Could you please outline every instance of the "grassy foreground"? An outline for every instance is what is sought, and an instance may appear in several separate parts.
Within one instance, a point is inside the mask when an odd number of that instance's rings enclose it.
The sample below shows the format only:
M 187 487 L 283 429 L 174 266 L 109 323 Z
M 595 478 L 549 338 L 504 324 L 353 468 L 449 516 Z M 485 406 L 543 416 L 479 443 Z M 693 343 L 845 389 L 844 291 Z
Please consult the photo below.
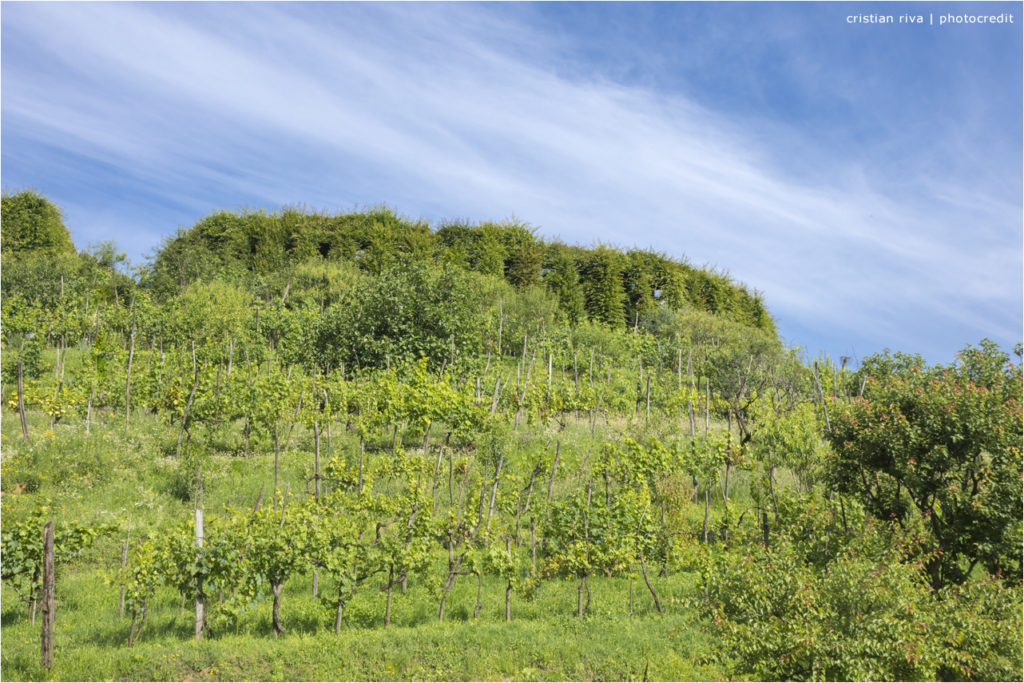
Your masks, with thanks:
M 2 592 L 2 679 L 13 680 L 719 680 L 729 677 L 729 663 L 690 603 L 700 589 L 696 574 L 675 571 L 654 580 L 667 615 L 659 616 L 641 578 L 630 579 L 592 577 L 590 606 L 583 621 L 576 618 L 577 585 L 574 581 L 541 581 L 532 596 L 514 594 L 511 622 L 505 622 L 505 586 L 495 577 L 484 577 L 479 618 L 473 616 L 478 594 L 475 576 L 461 576 L 450 597 L 444 623 L 437 622 L 438 599 L 424 586 L 411 581 L 407 592 L 393 595 L 390 629 L 383 629 L 385 595 L 371 584 L 347 604 L 341 633 L 335 636 L 333 605 L 334 583 L 321 578 L 319 599 L 312 596 L 310 574 L 295 576 L 285 584 L 281 611 L 287 633 L 273 639 L 268 595 L 261 596 L 232 627 L 221 627 L 200 643 L 194 640 L 194 609 L 169 587 L 158 590 L 143 635 L 133 648 L 128 646 L 129 618 L 118 616 L 118 572 L 122 537 L 105 535 L 79 559 L 58 568 L 55 667 L 48 673 L 40 668 L 40 615 L 32 625 L 26 604 L 6 585 Z M 15 515 L 43 500 L 51 501 L 57 523 L 117 524 L 122 530 L 130 513 L 133 540 L 190 518 L 193 505 L 179 490 L 188 475 L 168 452 L 172 445 L 165 426 L 152 416 L 139 415 L 127 433 L 115 418 L 96 422 L 88 436 L 80 424 L 49 426 L 42 415 L 30 415 L 32 444 L 22 442 L 16 415 L 3 414 L 3 513 Z M 252 505 L 263 483 L 272 479 L 273 455 L 262 449 L 244 458 L 227 448 L 209 459 L 206 510 L 212 516 L 224 503 Z M 311 457 L 304 444 L 281 457 L 281 479 L 300 483 L 308 474 Z M 587 428 L 574 425 L 562 433 L 566 467 L 577 467 Z M 523 447 L 541 448 L 548 435 L 534 435 Z M 335 447 L 353 448 L 342 437 Z
M 504 623 L 503 586 L 485 581 L 480 619 L 472 618 L 476 583 L 468 578 L 453 591 L 453 608 L 443 624 L 436 621 L 436 606 L 422 589 L 395 596 L 392 625 L 387 631 L 379 626 L 383 596 L 369 591 L 356 597 L 346 611 L 347 625 L 335 636 L 328 611 L 311 596 L 309 577 L 298 577 L 285 588 L 286 634 L 277 639 L 270 637 L 270 614 L 264 603 L 232 630 L 197 643 L 193 638 L 191 605 L 182 606 L 170 591 L 163 591 L 143 637 L 134 648 L 127 648 L 128 620 L 117 617 L 117 588 L 104 580 L 104 570 L 94 567 L 64 577 L 58 609 L 55 668 L 47 675 L 39 665 L 39 625 L 30 625 L 24 606 L 3 595 L 3 680 L 644 680 L 720 680 L 727 675 L 706 656 L 717 649 L 692 612 L 670 590 L 684 591 L 677 581 L 663 597 L 672 605 L 664 619 L 656 614 L 642 583 L 634 584 L 634 617 L 628 615 L 628 582 L 623 579 L 594 580 L 592 594 L 592 615 L 581 621 L 573 617 L 575 584 L 542 585 L 533 601 L 513 603 L 513 621 Z

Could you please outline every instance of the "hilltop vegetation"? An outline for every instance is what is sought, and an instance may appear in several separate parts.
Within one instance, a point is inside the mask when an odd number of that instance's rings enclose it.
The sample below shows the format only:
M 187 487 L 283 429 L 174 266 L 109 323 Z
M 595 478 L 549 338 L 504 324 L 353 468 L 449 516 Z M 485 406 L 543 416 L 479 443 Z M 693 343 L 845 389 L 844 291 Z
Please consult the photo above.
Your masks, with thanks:
M 519 222 L 447 223 L 433 230 L 423 222 L 405 219 L 386 207 L 355 213 L 334 215 L 289 209 L 274 213 L 259 211 L 214 213 L 169 239 L 155 258 L 148 282 L 155 292 L 168 295 L 192 283 L 224 276 L 253 282 L 269 291 L 280 292 L 296 273 L 327 264 L 353 263 L 363 275 L 378 276 L 394 267 L 416 262 L 450 265 L 475 274 L 502 279 L 519 292 L 540 286 L 554 295 L 564 316 L 573 324 L 587 320 L 603 322 L 615 328 L 634 325 L 638 318 L 663 303 L 672 309 L 693 308 L 718 314 L 740 323 L 771 331 L 775 327 L 760 295 L 734 283 L 726 275 L 691 266 L 650 251 L 598 247 L 589 249 L 540 240 L 533 229 Z
M 1 244 L 3 253 L 22 256 L 34 253 L 41 253 L 51 257 L 58 257 L 62 255 L 74 255 L 76 251 L 69 232 L 63 222 L 63 215 L 59 208 L 40 194 L 32 191 L 24 191 L 14 194 L 4 193 L 0 200 L 2 204 L 3 226 Z
M 651 253 L 548 243 L 520 223 L 428 226 L 378 209 L 336 217 L 302 211 L 217 213 L 170 238 L 150 263 L 128 275 L 114 244 L 79 253 L 66 249 L 53 222 L 44 242 L 3 241 L 3 667 L 10 678 L 41 678 L 33 617 L 40 595 L 41 525 L 53 517 L 58 527 L 58 645 L 53 675 L 62 679 L 716 679 L 720 678 L 1017 680 L 1022 676 L 1021 367 L 989 341 L 966 347 L 953 364 L 928 365 L 917 355 L 885 352 L 854 369 L 822 357 L 810 362 L 781 344 L 763 301 L 726 277 Z M 3 230 L 31 222 L 22 206 L 59 218 L 56 207 L 4 198 Z M 202 548 L 196 545 L 196 510 L 205 511 Z

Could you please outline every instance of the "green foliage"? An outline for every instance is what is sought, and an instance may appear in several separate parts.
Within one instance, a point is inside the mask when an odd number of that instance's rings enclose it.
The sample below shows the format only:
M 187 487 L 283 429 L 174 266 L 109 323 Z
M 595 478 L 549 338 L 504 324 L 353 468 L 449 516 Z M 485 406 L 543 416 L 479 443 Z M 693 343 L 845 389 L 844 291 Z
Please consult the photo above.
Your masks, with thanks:
M 226 355 L 229 340 L 237 342 L 244 338 L 252 315 L 247 294 L 232 283 L 217 279 L 206 282 L 195 282 L 189 285 L 177 296 L 167 304 L 171 323 L 167 331 L 172 338 L 193 341 L 204 356 L 211 352 L 217 356 Z
M 339 367 L 340 363 L 360 367 L 385 367 L 388 363 L 425 357 L 433 365 L 440 365 L 454 353 L 457 359 L 475 353 L 480 347 L 481 313 L 471 278 L 462 271 L 449 267 L 436 269 L 415 262 L 407 267 L 391 269 L 376 277 L 363 280 L 349 300 L 326 311 L 316 341 L 316 357 L 321 366 Z
M 989 579 L 936 592 L 931 589 L 921 561 L 911 562 L 898 525 L 869 524 L 854 537 L 846 538 L 839 513 L 830 505 L 825 510 L 829 523 L 822 525 L 820 504 L 787 506 L 782 515 L 795 518 L 784 523 L 769 550 L 709 553 L 702 571 L 707 588 L 707 610 L 715 621 L 714 632 L 724 637 L 728 649 L 737 657 L 739 672 L 768 680 L 1013 680 L 1021 677 L 1020 586 L 1008 589 Z M 831 552 L 820 552 L 831 542 Z
M 927 564 L 933 586 L 964 582 L 979 561 L 989 572 L 1002 574 L 1010 583 L 1021 581 L 1021 516 L 1020 473 L 1022 468 L 1021 369 L 987 339 L 978 349 L 967 347 L 951 366 L 923 367 L 904 357 L 868 359 L 867 368 L 889 369 L 891 374 L 866 376 L 864 395 L 837 412 L 830 437 L 836 456 L 830 477 L 839 490 L 855 494 L 876 517 L 904 522 L 913 516 L 923 517 L 934 538 L 937 555 Z
M 829 448 L 823 439 L 815 407 L 809 403 L 801 403 L 788 412 L 758 416 L 757 436 L 752 445 L 753 456 L 767 468 L 786 467 L 793 471 L 803 491 L 810 492 L 823 475 Z
M 496 225 L 488 223 L 475 227 L 465 223 L 450 223 L 440 226 L 436 233 L 437 240 L 441 248 L 445 249 L 445 260 L 465 268 L 487 275 L 504 276 L 506 249 Z
M 760 296 L 732 282 L 726 275 L 696 269 L 650 251 L 622 251 L 604 246 L 589 250 L 540 241 L 533 227 L 516 221 L 442 224 L 434 234 L 424 223 L 402 218 L 386 207 L 374 207 L 362 212 L 334 215 L 312 213 L 293 207 L 272 214 L 263 211 L 215 212 L 166 241 L 142 279 L 160 299 L 172 295 L 193 282 L 219 278 L 240 281 L 265 300 L 284 295 L 286 288 L 295 287 L 293 297 L 322 309 L 340 301 L 337 278 L 329 285 L 315 264 L 344 262 L 355 265 L 361 272 L 376 276 L 408 262 L 442 263 L 459 270 L 500 277 L 520 292 L 543 284 L 555 293 L 561 309 L 572 326 L 586 318 L 619 329 L 632 326 L 637 318 L 659 308 L 678 310 L 691 306 L 726 316 L 740 323 L 774 333 L 774 325 Z M 351 289 L 354 283 L 346 282 L 343 289 Z
M 650 504 L 647 488 L 622 490 L 610 503 L 601 494 L 591 495 L 583 491 L 566 500 L 552 504 L 545 531 L 548 544 L 545 550 L 544 574 L 551 576 L 572 576 L 581 578 L 600 572 L 610 574 L 626 572 L 632 568 L 640 544 L 650 544 L 656 534 L 645 514 Z
M 52 516 L 52 511 L 46 505 L 39 505 L 22 519 L 16 520 L 5 519 L 0 544 L 0 561 L 2 565 L 2 581 L 16 591 L 25 602 L 33 602 L 42 597 L 42 578 L 44 555 L 43 532 L 48 516 Z M 54 565 L 61 565 L 76 557 L 93 544 L 100 535 L 112 532 L 115 527 L 107 526 L 98 527 L 82 526 L 67 527 L 59 526 L 54 529 Z
M 545 278 L 545 284 L 558 298 L 559 306 L 570 326 L 574 327 L 584 320 L 585 314 L 584 297 L 578 272 L 574 262 L 568 254 L 560 253 L 554 261 L 551 271 Z
M 588 253 L 580 268 L 584 283 L 585 308 L 591 320 L 617 328 L 630 321 L 625 321 L 625 293 L 622 282 L 623 260 L 621 253 L 605 246 L 601 246 Z
M 3 377 L 8 381 L 16 382 L 18 364 L 22 363 L 22 374 L 25 379 L 34 379 L 40 377 L 43 371 L 42 360 L 42 352 L 45 347 L 45 340 L 39 335 L 31 333 L 18 333 L 21 321 L 17 320 L 20 316 L 16 314 L 8 317 L 5 309 L 4 322 L 4 334 L 8 347 L 3 353 L 2 364 Z M 31 313 L 22 312 L 22 315 L 31 320 Z M 4 300 L 4 308 L 10 310 L 7 305 L 11 302 Z M 13 324 L 7 325 L 8 319 Z
M 507 223 L 483 225 L 484 230 L 491 230 L 497 233 L 497 238 L 502 244 L 505 252 L 504 275 L 508 282 L 518 289 L 539 285 L 541 278 L 542 248 L 536 237 L 534 228 L 518 222 L 505 222 Z
M 16 193 L 4 193 L 0 202 L 2 209 L 2 250 L 5 254 L 38 251 L 44 252 L 51 256 L 62 254 L 74 254 L 76 250 L 67 229 L 63 223 L 63 216 L 60 208 L 39 193 L 29 190 Z
M 521 354 L 524 337 L 534 341 L 557 331 L 560 318 L 559 303 L 550 291 L 538 286 L 530 286 L 509 293 L 508 297 L 503 297 L 501 313 L 503 317 L 503 353 Z
M 363 212 L 339 215 L 313 214 L 293 207 L 271 214 L 261 210 L 236 213 L 221 211 L 204 218 L 189 230 L 182 230 L 167 241 L 158 253 L 147 278 L 151 286 L 162 295 L 168 295 L 194 281 L 217 277 L 269 276 L 315 258 L 355 261 L 364 272 L 378 274 L 407 260 L 421 260 L 431 255 L 433 236 L 426 224 L 405 219 L 386 207 L 375 207 Z
M 290 285 L 286 299 L 293 307 L 301 303 L 321 309 L 343 300 L 356 286 L 360 279 L 360 269 L 351 261 L 334 261 L 319 259 L 311 259 L 297 264 L 289 274 Z
M 625 254 L 625 265 L 623 271 L 624 289 L 627 301 L 625 310 L 627 321 L 634 321 L 650 312 L 657 307 L 667 303 L 677 309 L 682 302 L 681 279 L 675 269 L 678 265 L 661 256 L 648 251 L 631 250 Z
M 558 634 L 568 649 L 586 660 L 592 643 L 577 643 L 598 622 L 638 644 L 594 666 L 567 669 L 559 662 L 524 660 L 484 671 L 508 678 L 679 678 L 715 659 L 711 677 L 1018 678 L 1020 625 L 1020 370 L 986 342 L 951 366 L 931 368 L 900 354 L 868 358 L 859 374 L 812 370 L 779 343 L 760 297 L 719 274 L 648 252 L 546 244 L 522 223 L 448 224 L 437 231 L 380 207 L 341 216 L 304 211 L 217 213 L 171 239 L 139 282 L 128 276 L 114 244 L 102 244 L 47 271 L 44 258 L 3 256 L 4 580 L 25 582 L 21 559 L 32 533 L 17 526 L 39 498 L 61 494 L 66 518 L 101 523 L 133 515 L 133 543 L 122 579 L 131 623 L 128 642 L 147 654 L 163 644 L 178 650 L 193 633 L 178 613 L 183 600 L 204 599 L 208 652 L 235 642 L 260 652 L 238 677 L 278 677 L 262 654 L 334 627 L 340 644 L 385 622 L 419 634 L 446 613 L 430 634 L 454 634 L 449 624 L 473 621 L 478 635 L 497 625 L 497 595 L 516 596 L 516 619 L 530 620 L 521 638 L 552 630 L 574 599 L 581 622 Z M 89 589 L 67 600 L 72 620 L 87 612 L 107 662 L 118 658 L 126 622 L 114 621 L 108 591 Z M 440 672 L 468 673 L 461 642 L 448 665 L 347 668 L 353 678 L 443 678 Z M 109 586 L 119 552 L 111 539 L 74 564 L 80 586 L 97 579 L 104 561 Z M 20 645 L 21 626 L 5 612 L 4 668 L 36 680 Z M 30 439 L 21 439 L 12 384 L 18 359 L 23 362 Z M 678 655 L 679 636 L 718 619 L 691 654 Z M 203 548 L 195 544 L 192 503 L 206 501 Z M 292 640 L 264 640 L 269 618 L 281 636 L 282 595 Z M 197 668 L 157 670 L 165 678 L 217 677 Z M 253 508 L 252 501 L 270 480 L 277 489 Z M 821 394 L 835 430 L 826 436 Z M 311 597 L 307 579 L 319 576 L 319 597 Z M 686 429 L 690 409 L 702 428 Z M 666 636 L 649 649 L 651 632 Z
M 81 296 L 87 288 L 89 282 L 83 274 L 83 263 L 89 257 L 80 257 L 72 252 L 53 253 L 47 250 L 3 251 L 0 257 L 0 281 L 4 300 L 14 297 L 46 309 L 51 309 Z

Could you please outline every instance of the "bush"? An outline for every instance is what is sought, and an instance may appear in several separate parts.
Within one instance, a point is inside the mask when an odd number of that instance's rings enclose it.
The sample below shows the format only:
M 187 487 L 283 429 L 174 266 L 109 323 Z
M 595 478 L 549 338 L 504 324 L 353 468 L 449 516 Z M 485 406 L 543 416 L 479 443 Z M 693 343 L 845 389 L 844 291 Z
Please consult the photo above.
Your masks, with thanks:
M 407 266 L 388 270 L 378 276 L 365 278 L 344 301 L 328 309 L 320 322 L 315 347 L 317 361 L 323 366 L 338 367 L 342 362 L 361 367 L 384 367 L 389 361 L 393 363 L 424 358 L 433 366 L 440 366 L 453 353 L 459 358 L 477 353 L 481 344 L 482 312 L 471 276 L 453 267 L 436 268 L 422 262 L 415 262 Z
M 708 598 L 706 613 L 714 618 L 714 630 L 723 637 L 741 673 L 767 680 L 1019 680 L 1021 676 L 1021 586 L 1008 588 L 992 577 L 934 592 L 922 561 L 907 561 L 920 538 L 889 525 L 870 521 L 846 543 L 840 526 L 796 524 L 775 539 L 770 550 L 762 548 L 748 554 L 720 551 L 708 560 L 704 569 Z M 808 547 L 830 539 L 842 550 L 832 557 Z

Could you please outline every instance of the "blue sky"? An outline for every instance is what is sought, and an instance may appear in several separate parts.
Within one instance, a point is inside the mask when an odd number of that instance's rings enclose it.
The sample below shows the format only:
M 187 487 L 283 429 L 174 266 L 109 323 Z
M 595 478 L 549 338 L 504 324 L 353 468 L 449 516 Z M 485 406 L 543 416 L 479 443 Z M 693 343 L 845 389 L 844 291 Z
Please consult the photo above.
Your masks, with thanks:
M 517 218 L 537 227 L 541 235 L 574 243 L 646 247 L 720 269 L 763 293 L 787 343 L 857 358 L 886 347 L 923 353 L 931 361 L 949 361 L 957 349 L 988 336 L 1008 349 L 1022 337 L 1022 3 L 546 3 L 540 4 L 2 3 L 1 180 L 5 189 L 36 188 L 62 206 L 77 246 L 113 239 L 138 263 L 180 226 L 188 227 L 213 210 L 295 205 L 340 212 L 383 202 L 406 215 L 431 221 Z M 1013 25 L 938 25 L 940 15 L 1013 13 Z M 923 14 L 926 25 L 850 24 L 847 16 Z

